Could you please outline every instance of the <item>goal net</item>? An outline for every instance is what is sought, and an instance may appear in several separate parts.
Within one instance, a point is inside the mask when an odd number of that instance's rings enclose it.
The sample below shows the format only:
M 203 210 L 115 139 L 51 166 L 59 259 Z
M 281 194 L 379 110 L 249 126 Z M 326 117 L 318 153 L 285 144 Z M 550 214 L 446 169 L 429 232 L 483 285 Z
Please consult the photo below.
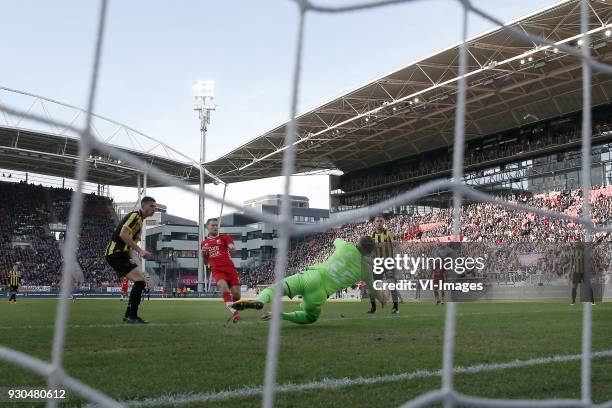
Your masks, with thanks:
M 244 212 L 248 215 L 276 226 L 280 239 L 275 264 L 276 295 L 272 304 L 272 317 L 269 328 L 263 395 L 263 407 L 271 408 L 274 404 L 281 326 L 281 280 L 285 274 L 291 237 L 322 231 L 381 213 L 385 209 L 400 206 L 441 189 L 453 191 L 452 235 L 461 235 L 460 210 L 464 199 L 490 203 L 513 210 L 521 210 L 548 217 L 569 220 L 584 227 L 586 242 L 590 242 L 594 233 L 612 229 L 595 226 L 590 216 L 591 164 L 591 71 L 612 74 L 612 68 L 591 58 L 589 46 L 576 47 L 569 44 L 574 38 L 568 38 L 557 41 L 535 35 L 503 23 L 467 0 L 461 0 L 462 42 L 459 51 L 458 75 L 451 81 L 457 84 L 453 149 L 452 178 L 429 182 L 385 200 L 320 224 L 308 226 L 296 226 L 292 219 L 289 196 L 292 175 L 296 170 L 297 110 L 304 56 L 305 22 L 307 15 L 320 13 L 333 14 L 364 12 L 375 8 L 396 6 L 412 0 L 390 0 L 368 1 L 342 6 L 323 6 L 307 0 L 295 0 L 299 15 L 290 106 L 291 118 L 285 135 L 283 158 L 284 193 L 281 208 L 281 214 L 279 218 L 253 212 L 239 204 L 205 193 L 206 198 Z M 576 58 L 582 65 L 583 100 L 582 109 L 582 190 L 584 194 L 582 216 L 572 216 L 501 200 L 467 186 L 463 179 L 466 114 L 466 90 L 469 78 L 475 72 L 468 69 L 468 49 L 467 45 L 468 17 L 471 14 L 503 27 L 507 34 L 533 43 L 534 48 L 514 58 L 529 58 L 533 53 L 552 48 Z M 60 385 L 101 406 L 115 407 L 122 405 L 110 397 L 66 374 L 63 369 L 64 348 L 70 308 L 71 282 L 78 269 L 77 261 L 73 255 L 78 247 L 78 233 L 69 233 L 80 230 L 83 207 L 82 191 L 88 173 L 87 158 L 92 150 L 107 153 L 161 181 L 197 195 L 205 195 L 184 182 L 146 163 L 137 157 L 103 142 L 97 138 L 92 130 L 91 120 L 95 105 L 102 46 L 105 35 L 108 0 L 101 0 L 100 5 L 87 108 L 88 116 L 83 129 L 68 123 L 56 123 L 52 119 L 0 104 L 0 111 L 9 114 L 71 130 L 80 134 L 78 167 L 75 176 L 77 183 L 70 206 L 67 237 L 64 249 L 64 275 L 54 328 L 51 363 L 0 345 L 0 358 L 46 377 L 49 389 L 55 389 Z M 583 304 L 581 400 L 517 400 L 476 398 L 459 393 L 453 385 L 455 332 L 457 317 L 456 304 L 452 302 L 447 305 L 445 318 L 442 363 L 442 380 L 440 388 L 405 403 L 404 407 L 422 407 L 438 402 L 447 407 L 458 405 L 468 406 L 541 407 L 576 406 L 591 406 L 591 304 Z M 589 35 L 608 28 L 603 22 L 598 29 L 589 29 L 590 1 L 581 0 L 581 33 L 578 37 L 582 44 L 590 44 Z M 418 96 L 419 93 L 407 95 L 358 116 L 365 117 Z M 57 403 L 50 400 L 47 406 L 53 406 Z

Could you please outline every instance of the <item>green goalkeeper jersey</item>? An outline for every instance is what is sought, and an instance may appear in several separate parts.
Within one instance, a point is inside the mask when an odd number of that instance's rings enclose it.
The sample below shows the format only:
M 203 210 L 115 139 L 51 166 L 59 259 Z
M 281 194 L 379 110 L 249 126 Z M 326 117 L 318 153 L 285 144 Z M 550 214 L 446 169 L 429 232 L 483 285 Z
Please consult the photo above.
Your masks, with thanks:
M 372 287 L 372 269 L 365 261 L 363 257 L 355 245 L 338 238 L 332 242 L 336 249 L 332 255 L 325 261 L 321 264 L 312 266 L 312 268 L 321 271 L 323 286 L 328 295 L 350 286 L 361 280 L 365 281 L 368 287 Z

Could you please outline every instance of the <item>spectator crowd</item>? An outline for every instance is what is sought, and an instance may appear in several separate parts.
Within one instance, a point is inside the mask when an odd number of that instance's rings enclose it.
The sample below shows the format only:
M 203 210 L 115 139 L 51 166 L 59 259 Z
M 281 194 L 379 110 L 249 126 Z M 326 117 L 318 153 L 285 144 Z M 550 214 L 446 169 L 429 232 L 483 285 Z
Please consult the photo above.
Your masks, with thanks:
M 66 224 L 72 190 L 39 186 L 23 183 L 0 183 L 0 193 L 5 199 L 0 202 L 0 282 L 4 282 L 8 272 L 16 262 L 20 262 L 24 285 L 58 287 L 62 264 L 61 242 L 50 229 L 50 224 Z M 491 243 L 500 245 L 525 242 L 570 243 L 584 240 L 584 227 L 573 222 L 505 208 L 491 203 L 468 203 L 461 208 L 461 241 Z M 77 258 L 86 283 L 96 286 L 119 284 L 117 276 L 104 260 L 103 253 L 115 225 L 109 198 L 86 194 Z M 312 235 L 292 239 L 286 274 L 291 274 L 323 261 L 334 251 L 333 239 L 340 238 L 354 243 L 361 235 L 371 235 L 373 226 L 369 221 L 348 224 Z M 452 233 L 452 208 L 421 214 L 396 214 L 387 218 L 386 227 L 391 230 L 399 241 L 423 241 L 449 238 Z M 583 193 L 580 189 L 534 195 L 524 194 L 505 198 L 510 201 L 574 216 L 582 216 Z M 592 220 L 596 225 L 609 226 L 612 221 L 612 186 L 592 188 L 590 195 Z M 240 273 L 243 284 L 252 287 L 273 282 L 274 262 L 269 261 L 263 264 L 243 267 Z M 594 238 L 600 242 L 611 242 L 611 234 L 597 233 Z
M 5 199 L 0 202 L 0 284 L 4 284 L 9 271 L 15 263 L 21 262 L 22 284 L 30 286 L 48 286 L 55 288 L 59 285 L 63 259 L 61 249 L 65 232 L 52 231 L 51 226 L 66 225 L 72 192 L 70 189 L 47 187 L 20 182 L 16 183 L 0 182 L 0 195 Z M 104 197 L 89 194 L 84 196 L 85 202 L 77 257 L 85 283 L 101 285 L 103 283 L 118 284 L 116 273 L 104 262 L 103 254 L 115 224 L 110 211 L 110 200 Z
M 470 203 L 461 208 L 461 230 L 460 241 L 490 243 L 500 245 L 519 243 L 536 243 L 555 244 L 580 242 L 584 237 L 584 227 L 573 222 L 516 210 L 512 210 L 490 203 Z M 354 243 L 361 235 L 371 235 L 374 227 L 370 221 L 349 224 L 294 241 L 288 256 L 287 276 L 305 269 L 311 265 L 322 262 L 334 252 L 333 239 L 340 238 Z M 452 234 L 452 208 L 424 214 L 400 214 L 390 216 L 386 221 L 386 225 L 400 241 L 424 241 L 449 238 Z M 512 196 L 505 198 L 509 201 L 527 205 L 546 210 L 574 216 L 582 216 L 583 195 L 581 189 L 574 190 L 552 192 L 545 194 Z M 592 220 L 597 226 L 610 226 L 612 222 L 612 186 L 592 188 L 590 195 Z M 244 280 L 254 285 L 269 284 L 273 279 L 274 262 L 269 262 L 255 269 L 257 274 L 250 275 L 250 271 L 245 271 Z M 612 235 L 608 233 L 596 233 L 595 238 L 596 242 L 612 242 Z

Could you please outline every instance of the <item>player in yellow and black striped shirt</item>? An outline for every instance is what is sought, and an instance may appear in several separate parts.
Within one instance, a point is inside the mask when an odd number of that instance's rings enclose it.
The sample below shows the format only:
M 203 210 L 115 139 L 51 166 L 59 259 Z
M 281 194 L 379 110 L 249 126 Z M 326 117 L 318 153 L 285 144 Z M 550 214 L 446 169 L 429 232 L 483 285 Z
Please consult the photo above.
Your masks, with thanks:
M 21 278 L 21 273 L 19 270 L 19 263 L 16 263 L 8 274 L 8 278 L 10 289 L 10 295 L 9 299 L 7 303 L 11 304 L 15 304 L 17 299 L 16 297 L 18 291 Z
M 374 225 L 375 229 L 371 236 L 376 244 L 376 252 L 375 256 L 379 258 L 392 258 L 395 256 L 394 245 L 395 239 L 392 231 L 385 228 L 385 220 L 381 215 L 374 218 Z M 395 281 L 396 279 L 396 271 L 394 267 L 392 270 L 386 270 L 382 275 L 374 276 L 375 279 L 380 279 L 384 278 Z M 393 303 L 392 314 L 399 314 L 398 301 L 398 293 L 396 289 L 391 292 Z M 376 312 L 376 300 L 370 295 L 371 309 L 367 312 L 371 314 Z
M 142 229 L 144 219 L 153 215 L 155 211 L 156 200 L 151 197 L 144 197 L 141 201 L 141 206 L 140 210 L 131 212 L 122 219 L 112 235 L 111 241 L 106 248 L 105 257 L 109 265 L 118 273 L 119 277 L 126 277 L 134 283 L 130 295 L 126 313 L 123 320 L 128 323 L 149 323 L 138 316 L 138 309 L 141 299 L 142 292 L 145 286 L 145 278 L 143 273 L 137 262 L 131 258 L 130 251 L 134 251 L 140 256 L 145 259 L 149 259 L 153 256 L 148 251 L 144 250 L 137 245 L 137 240 Z
M 585 251 L 591 251 L 591 248 L 585 248 L 585 246 L 590 244 L 581 242 L 577 242 L 570 252 L 571 277 L 572 281 L 572 289 L 571 293 L 572 299 L 570 305 L 575 305 L 578 285 L 581 285 L 581 298 L 586 298 L 587 293 L 592 304 L 595 305 L 594 294 L 591 282 L 592 264 L 592 257 L 590 263 L 591 267 L 589 273 L 585 273 Z
M 146 275 L 145 278 L 145 288 L 143 294 L 143 296 L 146 295 L 148 301 L 150 301 L 150 294 L 152 283 L 149 275 Z

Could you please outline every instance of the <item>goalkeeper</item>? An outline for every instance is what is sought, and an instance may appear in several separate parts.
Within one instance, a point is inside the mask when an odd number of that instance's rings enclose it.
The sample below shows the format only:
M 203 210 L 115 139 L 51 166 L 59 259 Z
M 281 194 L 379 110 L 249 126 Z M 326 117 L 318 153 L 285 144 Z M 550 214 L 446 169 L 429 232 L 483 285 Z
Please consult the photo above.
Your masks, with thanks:
M 366 236 L 359 238 L 356 245 L 338 238 L 334 240 L 335 251 L 324 263 L 311 266 L 306 270 L 282 279 L 283 294 L 291 298 L 300 294 L 303 298 L 299 311 L 281 313 L 283 319 L 299 324 L 311 324 L 317 321 L 321 313 L 321 309 L 330 295 L 338 291 L 351 286 L 361 280 L 365 281 L 369 288 L 373 288 L 373 277 L 369 255 L 373 253 L 376 247 L 372 238 Z M 256 300 L 241 300 L 231 305 L 237 310 L 252 309 L 262 309 L 264 305 L 271 303 L 274 295 L 275 286 L 270 286 L 262 291 Z M 375 292 L 376 295 L 384 306 L 384 299 L 381 292 Z M 261 316 L 262 320 L 269 320 L 271 315 L 269 311 Z

